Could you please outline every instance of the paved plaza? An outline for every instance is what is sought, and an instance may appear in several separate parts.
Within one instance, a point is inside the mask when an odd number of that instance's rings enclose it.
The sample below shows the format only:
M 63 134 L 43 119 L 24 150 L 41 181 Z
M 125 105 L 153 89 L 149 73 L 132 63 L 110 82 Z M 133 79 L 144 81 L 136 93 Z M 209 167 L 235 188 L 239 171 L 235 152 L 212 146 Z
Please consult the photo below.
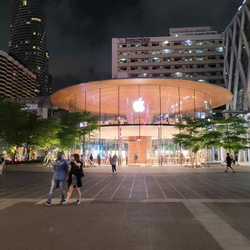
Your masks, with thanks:
M 82 190 L 83 203 L 79 206 L 74 205 L 75 199 L 71 199 L 72 203 L 65 206 L 59 205 L 61 192 L 57 191 L 51 208 L 41 205 L 46 199 L 49 191 L 52 174 L 52 169 L 39 165 L 21 165 L 19 166 L 8 166 L 0 180 L 0 226 L 1 249 L 100 249 L 191 249 L 233 249 L 250 249 L 250 165 L 235 166 L 237 173 L 224 173 L 224 167 L 216 166 L 195 169 L 178 166 L 150 167 L 135 166 L 119 167 L 117 173 L 112 175 L 110 166 L 104 166 L 86 169 Z

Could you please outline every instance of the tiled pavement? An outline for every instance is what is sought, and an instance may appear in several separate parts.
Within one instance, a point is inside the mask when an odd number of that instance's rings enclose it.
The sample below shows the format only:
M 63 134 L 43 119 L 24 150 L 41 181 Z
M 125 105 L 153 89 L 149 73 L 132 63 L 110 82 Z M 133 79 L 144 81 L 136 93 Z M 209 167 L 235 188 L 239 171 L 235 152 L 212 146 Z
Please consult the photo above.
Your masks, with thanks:
M 60 194 L 58 190 L 52 208 L 47 208 L 40 205 L 47 197 L 50 185 L 51 170 L 43 167 L 25 166 L 21 167 L 9 167 L 0 180 L 0 231 L 1 245 L 6 249 L 66 249 L 70 248 L 75 249 L 196 249 L 250 249 L 250 166 L 237 167 L 237 174 L 224 173 L 223 168 L 218 166 L 208 169 L 188 169 L 175 166 L 171 167 L 126 167 L 120 168 L 118 173 L 113 176 L 110 172 L 110 167 L 102 167 L 90 169 L 86 169 L 82 188 L 83 204 L 79 206 L 68 205 L 63 207 L 58 205 Z M 11 238 L 10 233 L 16 237 Z

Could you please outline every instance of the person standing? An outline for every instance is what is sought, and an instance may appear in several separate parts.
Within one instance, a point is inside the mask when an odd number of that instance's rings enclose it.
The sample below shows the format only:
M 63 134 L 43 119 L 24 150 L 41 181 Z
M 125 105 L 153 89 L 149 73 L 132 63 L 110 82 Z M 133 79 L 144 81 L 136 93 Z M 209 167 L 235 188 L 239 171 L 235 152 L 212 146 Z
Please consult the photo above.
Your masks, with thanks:
M 116 171 L 117 157 L 116 153 L 114 156 L 113 154 L 113 157 L 111 159 L 112 173 L 113 175 Z
M 51 205 L 52 199 L 56 190 L 56 188 L 60 187 L 62 193 L 60 205 L 61 204 L 65 201 L 66 192 L 65 189 L 65 181 L 67 176 L 68 170 L 68 166 L 67 161 L 62 158 L 62 152 L 58 152 L 57 154 L 57 158 L 54 163 L 53 166 L 54 174 L 51 183 L 50 194 L 49 192 L 48 200 L 42 204 L 50 207 Z
M 68 204 L 68 202 L 72 194 L 74 188 L 76 188 L 76 190 L 78 194 L 78 198 L 76 202 L 76 206 L 77 205 L 81 204 L 81 192 L 80 187 L 82 187 L 82 183 L 81 179 L 84 175 L 83 174 L 83 164 L 80 160 L 79 154 L 75 154 L 71 156 L 71 165 L 70 170 L 68 176 L 68 191 L 67 195 L 66 200 L 61 203 L 64 205 Z
M 227 166 L 225 172 L 228 172 L 228 168 L 231 168 L 233 171 L 233 173 L 237 173 L 236 172 L 232 166 L 231 167 L 232 163 L 232 160 L 233 162 L 232 158 L 228 152 L 227 155 L 227 156 L 224 162 L 226 162 Z

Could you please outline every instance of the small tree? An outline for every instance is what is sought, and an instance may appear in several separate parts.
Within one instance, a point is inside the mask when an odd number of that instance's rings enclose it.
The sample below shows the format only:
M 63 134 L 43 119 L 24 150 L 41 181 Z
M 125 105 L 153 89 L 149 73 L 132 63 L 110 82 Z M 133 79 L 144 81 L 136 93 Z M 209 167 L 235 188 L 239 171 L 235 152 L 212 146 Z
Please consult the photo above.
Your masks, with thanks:
M 29 147 L 31 139 L 33 135 L 33 131 L 37 118 L 37 116 L 31 113 L 21 110 L 25 107 L 21 104 L 14 102 L 1 99 L 0 98 L 0 131 L 1 141 L 6 144 L 12 149 L 13 154 L 12 157 L 14 162 L 15 160 L 16 152 L 18 147 L 25 145 L 29 154 Z
M 176 144 L 180 145 L 181 148 L 191 149 L 190 159 L 191 161 L 192 166 L 196 165 L 197 167 L 197 153 L 200 149 L 202 145 L 201 140 L 201 133 L 200 133 L 202 125 L 202 119 L 198 118 L 190 117 L 184 117 L 181 122 L 175 124 L 175 127 L 179 129 L 181 133 L 173 135 L 173 142 Z
M 98 124 L 98 117 L 91 114 L 93 113 L 85 111 L 84 112 L 66 113 L 65 112 L 61 118 L 60 124 L 61 126 L 61 130 L 58 134 L 58 139 L 59 137 L 60 141 L 61 148 L 67 149 L 79 146 L 82 144 L 83 146 L 83 151 L 85 154 L 85 136 L 93 131 L 99 127 Z
M 248 146 L 249 140 L 246 135 L 247 135 L 248 131 L 248 122 L 245 120 L 236 116 L 232 116 L 222 121 L 219 121 L 217 125 L 217 130 L 221 133 L 220 144 L 220 145 L 231 153 L 234 153 L 239 151 L 240 150 L 244 150 L 249 148 Z
M 60 143 L 60 141 L 58 137 L 58 133 L 61 131 L 61 127 L 58 119 L 53 117 L 48 118 L 40 120 L 37 120 L 36 127 L 35 127 L 33 136 L 31 141 L 34 146 L 41 149 L 50 150 L 59 147 Z

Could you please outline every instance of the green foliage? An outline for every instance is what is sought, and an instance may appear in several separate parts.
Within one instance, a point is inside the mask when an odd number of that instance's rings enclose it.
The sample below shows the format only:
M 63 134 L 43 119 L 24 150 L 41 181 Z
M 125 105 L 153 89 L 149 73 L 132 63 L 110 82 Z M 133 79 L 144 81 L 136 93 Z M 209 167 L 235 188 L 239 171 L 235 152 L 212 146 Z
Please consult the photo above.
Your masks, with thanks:
M 61 131 L 61 127 L 58 119 L 53 117 L 50 117 L 50 118 L 39 120 L 36 121 L 34 131 L 33 130 L 32 144 L 36 147 L 40 149 L 44 149 L 48 150 L 59 147 L 60 143 L 60 141 L 58 137 L 58 133 Z
M 192 152 L 197 153 L 198 151 L 201 147 L 201 136 L 200 132 L 202 125 L 202 119 L 191 117 L 184 117 L 180 123 L 175 124 L 175 127 L 179 129 L 180 133 L 174 135 L 173 140 L 174 143 L 179 145 L 183 148 L 188 148 L 192 150 Z
M 80 146 L 83 142 L 85 135 L 89 134 L 94 130 L 98 128 L 98 117 L 93 115 L 89 112 L 85 111 L 84 112 L 68 113 L 64 113 L 62 117 L 61 118 L 60 124 L 61 126 L 61 130 L 58 134 L 58 138 L 60 139 L 61 148 L 66 149 L 75 147 Z M 81 122 L 82 123 L 86 123 L 86 126 L 82 127 L 80 127 Z
M 25 106 L 18 103 L 13 102 L 0 99 L 0 129 L 1 141 L 11 146 L 20 146 L 25 143 L 29 143 L 32 137 L 33 128 L 34 128 L 36 120 L 37 120 L 37 116 L 31 113 L 26 112 L 21 109 Z
M 244 150 L 250 148 L 248 147 L 249 139 L 245 136 L 247 135 L 248 127 L 248 122 L 245 120 L 235 116 L 234 117 L 230 117 L 225 120 L 218 122 L 217 126 L 217 130 L 221 133 L 221 146 L 231 152 L 237 152 L 240 150 Z

